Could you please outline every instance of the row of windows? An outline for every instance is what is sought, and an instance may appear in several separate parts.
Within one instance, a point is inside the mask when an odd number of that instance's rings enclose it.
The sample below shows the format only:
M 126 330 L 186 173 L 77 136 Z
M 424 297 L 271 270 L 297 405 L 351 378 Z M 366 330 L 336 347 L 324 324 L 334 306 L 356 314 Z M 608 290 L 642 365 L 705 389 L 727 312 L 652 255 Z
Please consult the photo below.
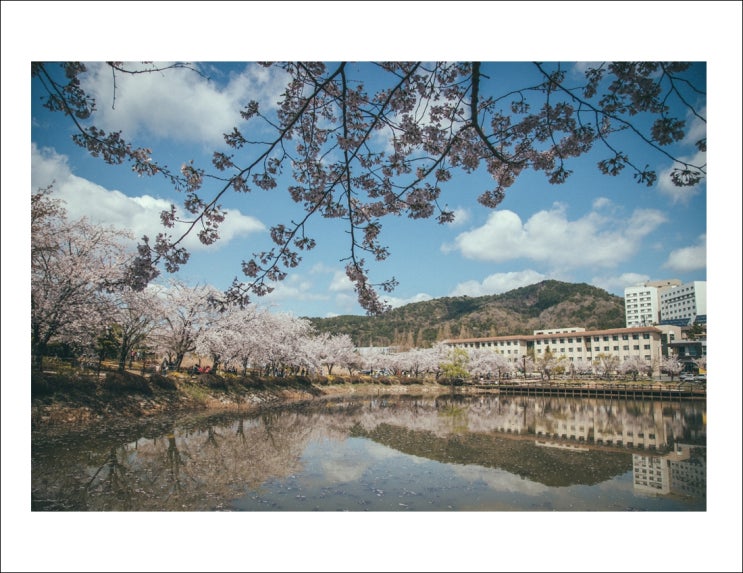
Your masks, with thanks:
M 499 341 L 491 342 L 473 343 L 462 343 L 461 346 L 467 348 L 502 346 L 512 346 L 524 347 L 523 342 L 517 341 Z M 566 344 L 566 338 L 552 338 L 554 339 L 536 340 L 535 342 L 537 346 L 546 345 L 554 345 L 558 344 L 558 339 L 560 344 Z M 612 340 L 616 341 L 620 340 L 619 335 L 606 335 L 602 336 L 593 336 L 593 341 L 595 342 Z M 567 338 L 567 343 L 580 343 L 584 341 L 582 337 L 571 337 Z M 643 333 L 642 338 L 646 340 L 650 339 L 650 333 Z M 620 335 L 622 340 L 629 340 L 629 334 Z M 632 340 L 639 340 L 639 334 L 632 334 Z M 585 343 L 591 342 L 591 336 L 585 336 Z
M 549 340 L 537 340 L 536 345 L 547 344 L 557 344 L 559 339 L 553 339 Z M 592 341 L 597 342 L 601 340 L 609 342 L 610 338 L 607 334 L 602 337 L 594 336 Z M 612 335 L 610 340 L 619 341 L 619 335 Z M 643 339 L 650 339 L 650 333 L 643 333 Z M 639 334 L 632 334 L 632 340 L 639 340 Z M 624 340 L 629 340 L 629 335 L 624 334 L 620 337 Z M 583 342 L 582 337 L 576 337 L 575 342 Z M 565 338 L 560 338 L 558 343 L 564 344 L 566 340 Z M 569 337 L 566 342 L 573 343 L 574 339 Z M 589 342 L 591 337 L 586 337 L 586 342 Z
M 643 355 L 643 359 L 648 362 L 650 362 L 652 358 L 651 355 Z M 629 355 L 623 355 L 622 358 L 624 360 L 628 360 L 632 357 Z M 572 362 L 576 360 L 573 356 L 569 356 L 568 359 Z M 542 349 L 538 349 L 537 353 L 542 353 Z M 578 361 L 582 361 L 582 357 L 578 357 Z M 514 362 L 518 362 L 518 359 L 514 359 Z M 636 347 L 635 350 L 639 350 Z M 646 348 L 647 351 L 650 348 Z
M 575 350 L 572 346 L 567 349 L 568 353 L 578 352 L 582 352 L 583 348 L 581 347 L 576 347 Z M 643 346 L 643 350 L 651 350 L 651 345 L 647 344 Z M 611 350 L 615 352 L 620 351 L 619 346 L 613 346 Z M 592 349 L 596 352 L 601 352 L 601 347 L 597 346 Z M 625 351 L 629 351 L 629 345 L 624 345 L 621 349 Z M 633 345 L 632 350 L 639 350 L 641 346 L 637 345 Z M 610 347 L 605 345 L 603 348 L 604 351 L 610 351 Z M 558 350 L 562 353 L 566 353 L 566 348 L 561 348 Z M 539 348 L 536 352 L 540 353 L 543 351 Z

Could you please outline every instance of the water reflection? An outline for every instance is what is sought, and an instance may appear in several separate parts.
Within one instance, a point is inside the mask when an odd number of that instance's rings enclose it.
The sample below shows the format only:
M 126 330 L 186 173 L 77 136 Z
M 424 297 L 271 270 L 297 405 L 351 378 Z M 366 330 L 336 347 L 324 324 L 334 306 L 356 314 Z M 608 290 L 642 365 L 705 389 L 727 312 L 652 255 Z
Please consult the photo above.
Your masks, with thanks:
M 473 510 L 700 511 L 706 509 L 706 403 L 698 401 L 677 402 L 450 394 L 435 397 L 395 396 L 317 400 L 311 403 L 257 413 L 189 417 L 138 424 L 129 423 L 81 432 L 34 431 L 32 441 L 32 510 L 116 511 L 311 510 L 330 511 Z

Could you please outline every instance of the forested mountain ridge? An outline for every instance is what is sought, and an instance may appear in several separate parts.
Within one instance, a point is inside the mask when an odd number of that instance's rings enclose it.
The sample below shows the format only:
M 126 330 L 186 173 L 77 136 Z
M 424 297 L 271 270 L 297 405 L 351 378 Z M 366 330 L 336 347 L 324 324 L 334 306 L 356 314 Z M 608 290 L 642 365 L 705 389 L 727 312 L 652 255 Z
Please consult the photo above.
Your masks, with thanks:
M 357 346 L 379 346 L 428 347 L 442 339 L 531 334 L 533 330 L 563 327 L 583 327 L 587 330 L 625 327 L 624 299 L 599 288 L 583 283 L 578 284 L 547 280 L 536 284 L 518 288 L 502 294 L 479 297 L 445 297 L 398 307 L 380 316 L 363 316 L 345 315 L 327 318 L 309 318 L 318 332 L 349 335 Z

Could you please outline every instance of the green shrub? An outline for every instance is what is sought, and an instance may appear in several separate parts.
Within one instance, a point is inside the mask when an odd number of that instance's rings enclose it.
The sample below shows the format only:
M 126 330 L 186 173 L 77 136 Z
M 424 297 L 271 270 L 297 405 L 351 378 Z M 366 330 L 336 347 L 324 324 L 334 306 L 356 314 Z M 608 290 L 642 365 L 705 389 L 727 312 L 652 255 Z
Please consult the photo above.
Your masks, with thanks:
M 443 377 L 438 380 L 439 385 L 458 386 L 464 386 L 464 379 L 459 377 L 451 378 L 447 377 Z

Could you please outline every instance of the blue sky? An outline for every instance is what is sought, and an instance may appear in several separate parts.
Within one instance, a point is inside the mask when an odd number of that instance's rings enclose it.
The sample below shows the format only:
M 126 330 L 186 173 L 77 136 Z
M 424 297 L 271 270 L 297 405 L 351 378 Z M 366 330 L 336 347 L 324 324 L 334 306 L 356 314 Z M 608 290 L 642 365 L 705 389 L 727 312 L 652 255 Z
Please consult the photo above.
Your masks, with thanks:
M 447 225 L 395 216 L 383 220 L 383 238 L 392 254 L 385 262 L 371 265 L 374 283 L 394 276 L 400 283 L 394 292 L 383 297 L 393 306 L 445 296 L 497 294 L 546 279 L 588 283 L 622 296 L 624 288 L 643 280 L 677 278 L 684 282 L 707 279 L 707 182 L 693 188 L 676 189 L 661 177 L 671 164 L 665 157 L 629 142 L 623 147 L 636 161 L 649 163 L 662 175 L 654 188 L 637 185 L 629 173 L 615 178 L 600 174 L 595 163 L 607 154 L 602 148 L 567 165 L 575 172 L 564 185 L 551 185 L 541 173 L 525 172 L 506 194 L 506 198 L 496 210 L 481 207 L 475 198 L 494 184 L 486 171 L 457 175 L 445 186 L 440 202 L 456 210 L 456 222 Z M 239 109 L 252 98 L 272 107 L 284 84 L 280 74 L 248 62 L 193 62 L 207 77 L 185 70 L 118 78 L 114 107 L 111 74 L 105 63 L 92 61 L 83 85 L 97 100 L 96 124 L 108 131 L 119 130 L 137 146 L 152 147 L 154 158 L 174 169 L 190 160 L 207 167 L 213 150 L 227 150 L 221 136 L 239 122 Z M 71 144 L 72 125 L 59 114 L 52 114 L 39 105 L 39 85 L 32 81 L 31 184 L 33 190 L 53 183 L 73 219 L 84 215 L 94 221 L 128 228 L 138 237 L 159 233 L 159 213 L 173 201 L 179 206 L 181 198 L 161 177 L 138 178 L 127 165 L 109 166 Z M 280 188 L 227 197 L 223 204 L 229 211 L 219 242 L 206 248 L 194 238 L 187 243 L 193 255 L 177 276 L 190 284 L 209 284 L 225 290 L 240 273 L 240 261 L 269 246 L 269 227 L 298 218 L 302 212 Z M 344 258 L 348 255 L 345 229 L 340 223 L 320 218 L 309 223 L 318 245 L 272 294 L 254 301 L 301 316 L 330 316 L 340 314 L 364 314 L 344 273 Z M 484 73 L 512 86 L 534 85 L 534 69 L 530 63 L 491 62 L 483 66 Z M 704 163 L 692 145 L 707 128 L 690 118 L 692 136 L 672 149 L 674 153 Z M 706 66 L 700 62 L 696 75 L 699 86 L 706 84 Z M 568 64 L 569 73 L 578 80 L 583 64 Z M 362 75 L 372 67 L 360 63 L 358 69 Z M 706 101 L 696 104 L 706 112 Z

